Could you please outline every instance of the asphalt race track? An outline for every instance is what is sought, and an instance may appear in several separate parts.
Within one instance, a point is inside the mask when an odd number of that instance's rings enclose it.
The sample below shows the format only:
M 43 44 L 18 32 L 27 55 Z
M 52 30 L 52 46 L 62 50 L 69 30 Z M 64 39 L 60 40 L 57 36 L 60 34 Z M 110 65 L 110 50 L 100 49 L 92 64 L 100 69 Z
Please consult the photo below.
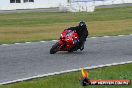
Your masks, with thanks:
M 76 69 L 82 67 L 87 67 L 94 66 L 102 64 L 108 64 L 118 62 L 132 61 L 132 35 L 127 35 L 127 36 L 107 37 L 92 38 L 88 38 L 86 43 L 85 50 L 81 52 L 80 51 L 72 53 L 62 52 L 57 53 L 53 55 L 51 55 L 50 56 L 49 51 L 51 47 L 55 42 L 51 41 L 47 42 L 43 42 L 29 43 L 6 45 L 0 45 L 0 83 L 24 78 L 39 75 L 55 72 L 57 72 L 67 70 Z

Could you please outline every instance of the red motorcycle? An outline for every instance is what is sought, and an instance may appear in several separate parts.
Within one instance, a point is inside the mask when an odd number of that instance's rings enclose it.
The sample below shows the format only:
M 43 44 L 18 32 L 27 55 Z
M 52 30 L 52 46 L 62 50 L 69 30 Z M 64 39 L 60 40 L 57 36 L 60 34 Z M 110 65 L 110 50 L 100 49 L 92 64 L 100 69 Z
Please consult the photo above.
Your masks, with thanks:
M 68 30 L 64 30 L 61 34 L 61 36 L 57 43 L 53 45 L 51 49 L 50 50 L 50 54 L 53 54 L 59 51 L 66 51 L 70 52 L 77 51 L 78 50 L 75 45 L 75 43 L 79 40 L 78 33 L 77 35 L 76 31 Z

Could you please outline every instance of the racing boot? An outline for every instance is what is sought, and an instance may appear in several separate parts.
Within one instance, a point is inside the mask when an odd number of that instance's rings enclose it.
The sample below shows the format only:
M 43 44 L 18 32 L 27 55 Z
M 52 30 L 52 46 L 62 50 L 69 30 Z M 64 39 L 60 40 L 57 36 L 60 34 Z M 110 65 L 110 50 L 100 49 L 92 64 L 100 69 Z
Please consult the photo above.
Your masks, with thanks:
M 82 42 L 80 46 L 80 50 L 81 52 L 84 48 L 84 46 L 85 42 Z

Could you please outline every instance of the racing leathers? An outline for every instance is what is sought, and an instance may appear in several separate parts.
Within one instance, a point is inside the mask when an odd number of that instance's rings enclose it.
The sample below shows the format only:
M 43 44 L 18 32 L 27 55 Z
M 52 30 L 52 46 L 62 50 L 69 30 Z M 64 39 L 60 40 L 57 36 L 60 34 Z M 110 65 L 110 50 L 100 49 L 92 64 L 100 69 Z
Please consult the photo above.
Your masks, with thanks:
M 79 41 L 75 44 L 78 49 L 83 50 L 84 48 L 84 44 L 88 35 L 89 35 L 89 33 L 86 25 L 85 25 L 81 27 L 79 26 L 71 27 L 66 30 L 69 30 L 76 31 L 79 37 Z

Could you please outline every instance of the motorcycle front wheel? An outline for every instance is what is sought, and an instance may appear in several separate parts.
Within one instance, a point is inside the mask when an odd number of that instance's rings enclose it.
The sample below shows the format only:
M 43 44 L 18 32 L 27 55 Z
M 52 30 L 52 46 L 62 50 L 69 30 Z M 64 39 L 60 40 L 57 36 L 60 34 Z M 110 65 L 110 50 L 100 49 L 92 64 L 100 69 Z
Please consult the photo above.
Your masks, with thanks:
M 54 44 L 50 50 L 50 54 L 54 54 L 58 51 L 59 45 L 59 43 L 55 43 L 57 44 Z

